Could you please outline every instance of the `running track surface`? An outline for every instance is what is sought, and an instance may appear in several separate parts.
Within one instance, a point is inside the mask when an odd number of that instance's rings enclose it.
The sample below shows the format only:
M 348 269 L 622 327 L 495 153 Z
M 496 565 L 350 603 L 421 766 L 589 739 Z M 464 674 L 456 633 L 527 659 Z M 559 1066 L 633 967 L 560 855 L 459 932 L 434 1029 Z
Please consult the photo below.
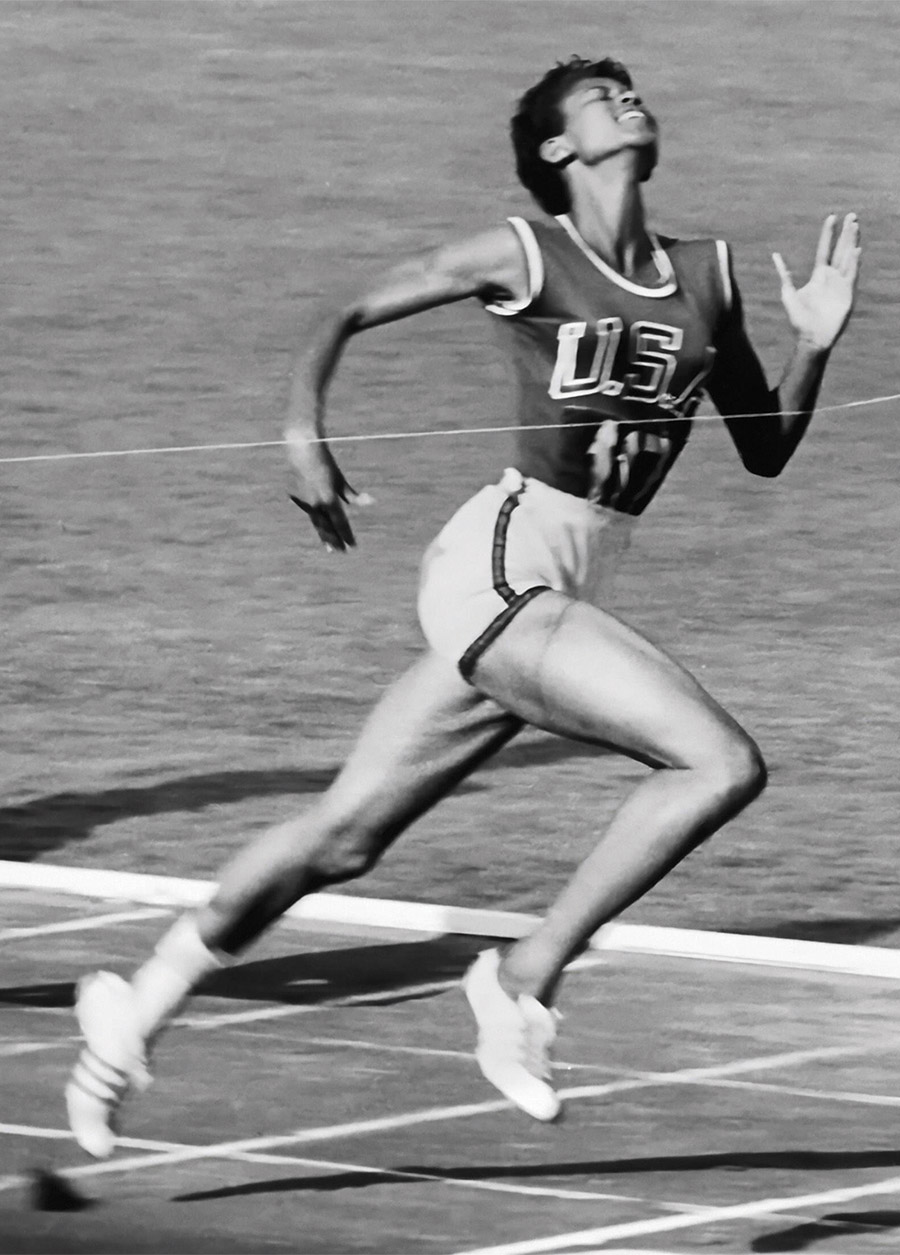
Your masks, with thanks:
M 61 1089 L 77 1048 L 71 1005 L 76 977 L 99 964 L 127 974 L 154 942 L 169 915 L 161 910 L 5 890 L 0 896 L 3 918 L 2 1110 L 0 1120 L 0 1250 L 22 1252 L 268 1252 L 336 1253 L 582 1252 L 819 1252 L 823 1255 L 867 1255 L 900 1247 L 900 1095 L 896 1080 L 900 1019 L 895 986 L 879 981 L 630 956 L 585 959 L 566 979 L 557 1080 L 569 1095 L 564 1122 L 544 1127 L 509 1109 L 481 1079 L 471 1058 L 472 1028 L 456 982 L 482 941 L 406 934 L 330 935 L 282 924 L 246 960 L 205 988 L 157 1048 L 155 1085 L 128 1108 L 122 1146 L 109 1164 L 92 1164 L 71 1141 L 65 1126 Z M 41 1166 L 62 1174 L 89 1204 L 69 1211 L 35 1210 L 30 1173 Z

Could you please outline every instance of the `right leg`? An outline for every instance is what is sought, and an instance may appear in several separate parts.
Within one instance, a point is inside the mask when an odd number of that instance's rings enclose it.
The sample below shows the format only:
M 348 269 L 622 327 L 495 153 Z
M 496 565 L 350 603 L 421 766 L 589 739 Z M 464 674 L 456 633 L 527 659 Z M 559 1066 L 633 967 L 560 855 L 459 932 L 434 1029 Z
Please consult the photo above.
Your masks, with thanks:
M 177 921 L 128 985 L 105 972 L 86 985 L 79 999 L 78 1014 L 87 1043 L 67 1092 L 71 1124 L 82 1147 L 101 1158 L 113 1149 L 112 1121 L 126 1090 L 145 1075 L 145 1048 L 173 1017 L 197 983 L 221 965 L 222 957 L 238 954 L 301 896 L 361 875 L 407 827 L 518 732 L 523 723 L 467 684 L 452 663 L 429 652 L 387 691 L 370 716 L 346 764 L 328 790 L 305 814 L 269 829 L 225 866 L 217 891 L 206 907 Z
M 517 733 L 523 723 L 465 683 L 454 665 L 429 652 L 387 691 L 370 715 L 351 754 L 333 784 L 304 815 L 273 827 L 239 853 L 223 870 L 215 897 L 197 916 L 198 931 L 206 947 L 232 955 L 238 953 L 301 896 L 362 875 L 415 819 L 422 815 Z

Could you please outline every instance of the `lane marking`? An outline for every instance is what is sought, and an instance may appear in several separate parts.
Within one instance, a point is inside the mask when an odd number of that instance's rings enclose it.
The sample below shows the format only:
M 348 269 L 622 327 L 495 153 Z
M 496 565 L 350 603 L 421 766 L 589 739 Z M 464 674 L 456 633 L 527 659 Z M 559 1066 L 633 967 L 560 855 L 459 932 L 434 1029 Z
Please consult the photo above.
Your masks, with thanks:
M 502 1100 L 422 1109 L 412 1112 L 278 1134 L 219 1143 L 205 1146 L 189 1146 L 173 1151 L 83 1165 L 61 1169 L 65 1174 L 74 1178 L 90 1177 L 122 1172 L 126 1173 L 213 1158 L 230 1158 L 239 1153 L 265 1151 L 293 1145 L 302 1145 L 405 1128 L 420 1124 L 456 1119 L 508 1110 L 511 1104 Z
M 407 1128 L 427 1123 L 436 1123 L 513 1110 L 513 1105 L 504 1099 L 421 1109 L 416 1111 L 247 1139 L 243 1139 L 79 1166 L 64 1170 L 75 1178 L 130 1172 L 206 1159 L 228 1157 L 247 1151 L 266 1151 L 288 1146 L 297 1146 Z M 563 1088 L 559 1092 L 562 1099 L 605 1097 L 610 1094 L 669 1085 L 688 1084 L 709 1078 L 790 1066 L 814 1060 L 866 1054 L 896 1048 L 896 1040 L 892 1038 L 884 1041 L 795 1051 L 734 1061 L 725 1064 L 667 1072 L 654 1072 L 597 1085 Z
M 274 1042 L 288 1042 L 295 1048 L 314 1046 L 345 1048 L 357 1048 L 364 1051 L 452 1059 L 468 1064 L 473 1063 L 474 1051 L 399 1045 L 362 1039 L 318 1035 L 298 1037 L 294 1034 L 266 1032 L 262 1034 L 254 1032 L 252 1028 L 243 1029 L 237 1026 L 233 1035 L 246 1037 L 259 1044 Z M 579 1063 L 557 1060 L 552 1066 L 561 1073 L 572 1071 L 596 1072 L 617 1077 L 633 1077 L 639 1075 L 635 1070 L 594 1063 Z
M 439 1183 L 457 1187 L 493 1192 L 552 1197 L 563 1200 L 635 1203 L 680 1215 L 694 1215 L 705 1221 L 710 1209 L 705 1205 L 651 1199 L 628 1195 L 516 1185 L 504 1182 L 481 1181 L 463 1177 L 454 1177 L 348 1162 L 278 1154 L 246 1151 L 227 1156 L 230 1160 L 250 1164 L 305 1167 L 336 1172 L 355 1172 Z M 18 1124 L 0 1124 L 0 1134 L 58 1141 L 73 1141 L 70 1130 Z M 124 1148 L 154 1151 L 181 1150 L 187 1148 L 187 1144 L 122 1136 L 118 1141 Z M 0 1178 L 0 1191 L 27 1185 L 30 1179 L 23 1175 Z M 810 1222 L 809 1214 L 784 1209 L 779 1213 L 784 1217 L 800 1222 Z M 828 1227 L 837 1227 L 838 1222 L 823 1217 L 816 1219 L 816 1223 Z M 642 1255 L 642 1251 L 628 1247 L 621 1255 Z M 602 1255 L 616 1255 L 615 1251 L 605 1246 Z M 669 1255 L 665 1252 L 651 1251 L 643 1255 Z M 592 1255 L 580 1246 L 578 1255 Z M 72 1176 L 72 1169 L 62 1172 Z
M 170 914 L 168 908 L 145 908 L 140 910 L 110 913 L 104 915 L 84 917 L 41 926 L 25 927 L 0 930 L 0 941 L 9 941 L 33 937 L 86 930 L 113 924 L 157 918 Z
M 561 1252 L 576 1248 L 601 1245 L 613 1240 L 669 1232 L 738 1219 L 748 1219 L 790 1211 L 854 1201 L 858 1199 L 900 1192 L 900 1175 L 878 1182 L 809 1194 L 757 1200 L 752 1202 L 714 1208 L 692 1215 L 678 1215 L 610 1225 L 542 1238 L 462 1250 L 455 1255 L 542 1255 L 547 1252 Z
M 231 1025 L 285 1018 L 333 1008 L 371 1004 L 379 1005 L 392 1000 L 403 1000 L 440 992 L 459 987 L 458 979 L 417 984 L 326 999 L 314 1003 L 286 1006 L 282 1005 L 249 1011 L 211 1015 L 179 1017 L 172 1022 L 173 1026 L 202 1030 L 218 1028 Z
M 613 1201 L 653 1205 L 644 1197 L 562 1188 L 518 1185 L 431 1173 L 324 1159 L 246 1151 L 227 1156 L 232 1161 L 252 1164 L 305 1167 L 336 1172 L 352 1172 L 415 1181 L 439 1183 L 455 1187 L 490 1192 L 553 1198 L 575 1201 Z M 67 1130 L 27 1125 L 0 1124 L 0 1135 L 19 1136 L 45 1140 L 72 1141 L 74 1136 Z M 171 1151 L 198 1148 L 189 1144 L 166 1142 L 136 1138 L 119 1138 L 120 1144 L 128 1148 L 152 1151 Z M 0 1189 L 3 1181 L 25 1185 L 28 1181 L 27 1176 L 0 1178 Z M 659 1204 L 665 1208 L 672 1208 L 679 1211 L 697 1209 L 691 1204 Z M 65 1175 L 72 1175 L 72 1170 L 62 1170 Z
M 453 1059 L 468 1063 L 473 1061 L 473 1051 L 468 1051 L 397 1045 L 373 1042 L 361 1039 L 322 1036 L 302 1037 L 298 1038 L 292 1035 L 266 1033 L 262 1035 L 254 1033 L 250 1030 L 237 1029 L 234 1036 L 243 1035 L 259 1043 L 274 1041 L 288 1041 L 296 1048 L 311 1046 L 360 1049 L 364 1051 Z
M 352 1172 L 420 1182 L 437 1183 L 454 1187 L 498 1193 L 554 1198 L 569 1201 L 597 1202 L 602 1201 L 637 1203 L 643 1205 L 652 1205 L 647 1199 L 618 1194 L 549 1187 L 529 1186 L 409 1170 L 311 1158 L 249 1152 L 234 1157 L 246 1162 L 287 1166 L 295 1165 L 338 1172 Z
M 758 1082 L 723 1079 L 705 1082 L 711 1087 L 738 1089 L 844 1103 L 869 1105 L 884 1107 L 900 1107 L 900 1095 L 884 1095 L 853 1091 L 833 1091 Z
M 28 1137 L 46 1140 L 73 1141 L 73 1135 L 69 1129 L 63 1129 L 14 1123 L 0 1123 L 0 1135 Z M 184 1143 L 172 1142 L 126 1137 L 120 1137 L 119 1142 L 130 1149 L 145 1149 L 149 1151 L 176 1150 L 184 1148 Z
M 633 953 L 846 974 L 892 980 L 900 980 L 900 948 L 861 946 L 614 922 L 602 927 L 588 942 L 593 951 Z M 347 926 L 415 932 L 428 935 L 458 934 L 513 939 L 532 933 L 541 917 L 495 909 L 469 908 L 331 893 L 309 894 L 286 912 L 286 920 L 334 925 L 337 931 Z M 0 889 L 33 889 L 100 899 L 126 900 L 146 905 L 184 908 L 205 904 L 216 890 L 215 882 L 100 869 L 0 860 Z
M 9 1058 L 36 1053 L 47 1050 L 59 1049 L 64 1047 L 68 1048 L 71 1044 L 70 1038 L 51 1042 L 19 1042 L 0 1046 L 0 1057 Z
M 812 1061 L 896 1050 L 896 1038 L 892 1037 L 878 1041 L 842 1046 L 824 1047 L 786 1052 L 775 1055 L 753 1057 L 724 1064 L 680 1069 L 667 1072 L 648 1071 L 635 1073 L 631 1076 L 605 1085 L 572 1087 L 559 1091 L 561 1096 L 570 1099 L 595 1097 L 610 1092 L 620 1092 L 662 1085 L 690 1085 L 749 1072 L 792 1066 Z

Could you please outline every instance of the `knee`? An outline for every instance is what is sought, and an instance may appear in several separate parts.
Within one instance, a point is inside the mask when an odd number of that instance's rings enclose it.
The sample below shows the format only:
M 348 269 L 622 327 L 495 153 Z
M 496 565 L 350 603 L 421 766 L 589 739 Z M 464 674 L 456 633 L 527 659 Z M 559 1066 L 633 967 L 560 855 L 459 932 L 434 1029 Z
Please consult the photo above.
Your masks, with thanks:
M 767 784 L 768 774 L 766 763 L 758 746 L 750 736 L 740 731 L 730 731 L 719 745 L 710 766 L 716 782 L 716 791 L 722 795 L 729 807 L 738 810 L 747 805 L 762 793 Z
M 339 807 L 326 807 L 316 838 L 308 852 L 308 867 L 317 881 L 324 885 L 336 884 L 360 877 L 373 867 L 383 851 L 383 843 L 380 839 L 379 827 L 365 811 L 355 807 L 343 805 Z
M 380 846 L 365 833 L 350 828 L 330 832 L 310 854 L 309 867 L 317 882 L 323 885 L 332 885 L 352 880 L 363 875 L 374 866 L 381 854 Z

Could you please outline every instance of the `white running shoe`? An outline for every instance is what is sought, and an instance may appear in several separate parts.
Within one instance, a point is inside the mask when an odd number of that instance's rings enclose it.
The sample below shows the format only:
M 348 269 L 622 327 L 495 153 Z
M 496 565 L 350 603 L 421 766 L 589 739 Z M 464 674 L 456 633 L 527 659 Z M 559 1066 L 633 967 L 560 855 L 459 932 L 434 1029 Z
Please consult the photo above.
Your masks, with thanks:
M 517 1106 L 537 1120 L 552 1121 L 560 1114 L 561 1102 L 550 1083 L 551 1073 L 550 1049 L 556 1037 L 558 1014 L 529 995 L 521 995 L 515 1000 L 503 990 L 498 979 L 500 955 L 496 949 L 482 952 L 464 977 L 463 988 L 478 1025 L 476 1058 L 484 1077 Z
M 96 1159 L 109 1158 L 115 1146 L 117 1112 L 131 1089 L 145 1089 L 150 1082 L 144 1043 L 138 1029 L 132 987 L 114 973 L 102 971 L 82 979 L 78 984 L 75 1010 L 85 1042 L 65 1091 L 70 1127 L 79 1145 Z

